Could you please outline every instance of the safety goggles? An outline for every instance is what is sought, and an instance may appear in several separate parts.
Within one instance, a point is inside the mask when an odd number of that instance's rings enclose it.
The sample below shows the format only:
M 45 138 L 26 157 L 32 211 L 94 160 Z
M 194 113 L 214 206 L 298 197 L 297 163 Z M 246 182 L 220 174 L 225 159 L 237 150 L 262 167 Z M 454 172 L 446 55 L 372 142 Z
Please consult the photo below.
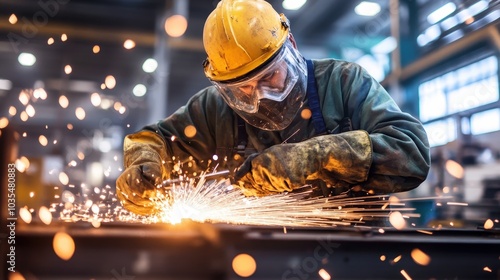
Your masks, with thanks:
M 265 66 L 256 70 L 244 78 L 229 82 L 211 81 L 218 89 L 227 103 L 234 109 L 248 113 L 256 113 L 259 109 L 260 100 L 267 99 L 279 102 L 283 101 L 290 93 L 297 81 L 301 73 L 299 72 L 306 70 L 299 67 L 301 59 L 289 40 L 287 40 L 277 55 L 267 62 Z

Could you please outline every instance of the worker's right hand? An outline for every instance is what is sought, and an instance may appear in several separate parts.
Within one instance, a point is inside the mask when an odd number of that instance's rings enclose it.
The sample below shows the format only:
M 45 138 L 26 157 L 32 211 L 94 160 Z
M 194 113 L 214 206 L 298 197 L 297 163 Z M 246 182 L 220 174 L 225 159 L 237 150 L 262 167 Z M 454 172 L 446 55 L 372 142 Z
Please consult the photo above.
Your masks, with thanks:
M 155 204 L 152 200 L 156 197 L 158 190 L 157 185 L 161 184 L 162 180 L 161 165 L 154 163 L 144 163 L 142 164 L 129 166 L 118 178 L 116 182 L 116 193 L 124 208 L 129 211 L 141 215 L 150 215 L 156 213 Z

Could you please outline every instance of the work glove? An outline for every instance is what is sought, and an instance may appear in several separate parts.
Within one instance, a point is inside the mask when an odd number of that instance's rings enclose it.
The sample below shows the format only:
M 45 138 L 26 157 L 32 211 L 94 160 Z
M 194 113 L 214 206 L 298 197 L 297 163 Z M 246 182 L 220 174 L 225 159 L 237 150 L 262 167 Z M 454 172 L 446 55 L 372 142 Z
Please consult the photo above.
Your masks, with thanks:
M 318 136 L 299 143 L 281 144 L 270 147 L 261 153 L 250 156 L 235 173 L 234 177 L 235 185 L 241 189 L 245 195 L 260 196 L 276 193 L 289 192 L 306 185 L 308 181 L 320 179 L 332 186 L 340 186 L 344 187 L 366 181 L 372 161 L 372 147 L 368 132 L 360 130 L 331 135 Z
M 158 186 L 165 180 L 171 169 L 162 159 L 167 158 L 165 146 L 163 140 L 157 134 L 150 131 L 142 131 L 126 136 L 124 142 L 124 161 L 125 171 L 117 178 L 116 185 L 116 194 L 125 209 L 136 214 L 143 215 L 151 215 L 160 209 L 155 209 L 155 205 L 154 201 L 160 194 L 165 195 L 164 188 Z
M 156 213 L 155 204 L 153 201 L 157 196 L 158 192 L 161 192 L 162 188 L 158 188 L 156 187 L 162 183 L 161 165 L 154 163 L 146 163 L 139 165 L 133 165 L 125 169 L 125 170 L 118 178 L 116 182 L 117 194 L 125 209 L 136 214 L 143 215 L 150 215 Z

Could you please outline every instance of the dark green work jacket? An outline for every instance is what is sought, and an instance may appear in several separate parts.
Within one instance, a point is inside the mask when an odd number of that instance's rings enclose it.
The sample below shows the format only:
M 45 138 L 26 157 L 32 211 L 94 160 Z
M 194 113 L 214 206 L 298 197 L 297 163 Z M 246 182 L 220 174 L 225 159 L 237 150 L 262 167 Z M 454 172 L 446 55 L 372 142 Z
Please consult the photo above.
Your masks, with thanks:
M 331 187 L 343 187 L 351 185 L 360 185 L 366 190 L 371 190 L 376 193 L 386 193 L 410 190 L 416 187 L 425 180 L 429 170 L 430 160 L 428 140 L 422 125 L 417 119 L 402 111 L 382 86 L 357 64 L 332 59 L 314 60 L 314 71 L 321 110 L 331 141 L 340 141 L 341 136 L 339 124 L 344 117 L 350 117 L 353 129 L 367 131 L 371 143 L 362 145 L 371 145 L 371 157 L 360 162 L 352 162 L 350 150 L 340 151 L 334 156 L 347 161 L 350 166 L 338 166 L 341 176 L 325 179 Z M 124 145 L 126 167 L 133 164 L 139 157 L 149 157 L 153 162 L 161 160 L 164 164 L 164 177 L 170 177 L 185 173 L 195 175 L 202 171 L 216 168 L 233 168 L 242 162 L 243 158 L 236 154 L 238 127 L 237 115 L 224 101 L 215 88 L 211 86 L 200 91 L 191 98 L 186 105 L 178 109 L 175 113 L 156 124 L 145 127 L 142 131 L 127 136 Z M 316 135 L 312 119 L 299 112 L 290 126 L 282 131 L 265 131 L 246 124 L 248 139 L 247 149 L 249 153 L 262 151 L 270 146 L 286 142 L 291 143 L 304 141 Z M 364 168 L 352 168 L 359 165 Z

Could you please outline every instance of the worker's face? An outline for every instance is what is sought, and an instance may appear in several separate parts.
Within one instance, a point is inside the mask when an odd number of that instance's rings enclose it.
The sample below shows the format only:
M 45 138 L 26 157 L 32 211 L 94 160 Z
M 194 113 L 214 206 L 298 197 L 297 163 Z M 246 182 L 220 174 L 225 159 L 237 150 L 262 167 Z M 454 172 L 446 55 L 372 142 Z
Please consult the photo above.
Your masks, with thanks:
M 297 71 L 297 59 L 294 58 L 295 50 L 292 45 L 288 40 L 280 51 L 268 62 L 263 66 L 251 72 L 245 77 L 239 80 L 230 82 L 214 82 L 229 105 L 234 108 L 249 113 L 256 113 L 259 109 L 259 104 L 261 100 L 266 99 L 272 100 L 277 102 L 281 102 L 286 98 L 297 81 L 299 74 Z
M 236 81 L 224 82 L 218 82 L 212 81 L 219 91 L 228 105 L 232 108 L 249 123 L 257 127 L 268 130 L 280 130 L 289 120 L 290 116 L 294 116 L 305 96 L 305 81 L 307 74 L 307 69 L 305 61 L 295 48 L 289 39 L 273 58 L 264 65 L 251 72 L 245 77 Z
M 250 98 L 255 95 L 259 95 L 258 91 L 267 91 L 267 94 L 279 94 L 284 92 L 285 86 L 286 77 L 288 72 L 286 62 L 282 61 L 277 61 L 270 69 L 259 78 L 253 79 L 244 84 L 240 86 L 239 90 L 243 93 Z M 261 95 L 265 95 L 265 93 Z

